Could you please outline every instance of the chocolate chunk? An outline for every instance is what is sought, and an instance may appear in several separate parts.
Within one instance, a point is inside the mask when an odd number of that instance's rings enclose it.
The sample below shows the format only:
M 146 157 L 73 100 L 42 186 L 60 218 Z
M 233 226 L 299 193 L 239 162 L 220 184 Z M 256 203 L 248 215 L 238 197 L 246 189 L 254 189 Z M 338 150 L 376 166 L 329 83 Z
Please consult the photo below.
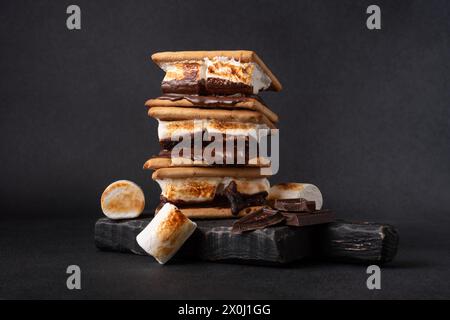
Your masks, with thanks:
M 300 199 L 278 199 L 274 201 L 273 206 L 276 209 L 282 211 L 306 212 L 312 212 L 316 210 L 316 208 L 315 201 L 307 201 L 307 200 L 303 198 L 298 198 Z
M 224 194 L 228 199 L 230 204 L 232 215 L 237 215 L 240 211 L 242 209 L 245 207 L 243 198 L 237 191 L 237 186 L 236 184 L 233 180 L 224 190 Z
M 232 229 L 232 233 L 242 233 L 247 231 L 251 231 L 259 229 L 263 229 L 267 227 L 276 225 L 284 221 L 285 217 L 281 213 L 276 210 L 263 208 L 263 209 L 257 211 L 243 217 L 234 223 Z
M 335 214 L 330 210 L 319 210 L 312 213 L 300 212 L 281 212 L 286 219 L 285 224 L 289 226 L 297 226 L 297 227 L 313 225 L 329 223 L 335 221 Z
M 241 194 L 237 191 L 237 184 L 233 181 L 224 189 L 223 193 L 227 198 L 229 200 L 231 211 L 233 215 L 237 215 L 243 209 L 252 206 L 265 205 L 265 197 L 267 196 L 267 192 L 264 192 L 264 197 L 246 197 Z

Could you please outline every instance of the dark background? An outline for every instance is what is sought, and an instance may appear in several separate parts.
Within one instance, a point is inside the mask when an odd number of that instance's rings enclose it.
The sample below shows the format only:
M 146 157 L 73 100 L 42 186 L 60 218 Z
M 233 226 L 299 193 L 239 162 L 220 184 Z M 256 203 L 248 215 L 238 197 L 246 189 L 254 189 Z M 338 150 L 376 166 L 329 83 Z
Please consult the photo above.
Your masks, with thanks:
M 421 270 L 411 278 L 428 280 L 417 291 L 402 289 L 404 270 L 391 276 L 399 282 L 393 297 L 449 297 L 448 279 L 448 264 L 450 189 L 450 6 L 447 1 L 114 1 L 2 1 L 0 5 L 0 172 L 1 247 L 5 269 L 0 280 L 0 297 L 63 297 L 50 279 L 57 273 L 64 287 L 66 260 L 85 259 L 85 263 L 98 266 L 97 259 L 117 259 L 124 263 L 143 258 L 95 252 L 92 242 L 92 225 L 101 214 L 99 199 L 104 187 L 118 179 L 132 179 L 144 189 L 150 211 L 156 204 L 160 190 L 141 167 L 147 158 L 158 151 L 156 121 L 147 117 L 143 101 L 159 95 L 163 72 L 149 60 L 153 52 L 171 50 L 248 49 L 256 51 L 278 77 L 284 86 L 283 92 L 261 94 L 268 104 L 280 117 L 280 171 L 270 182 L 312 182 L 322 190 L 326 207 L 335 209 L 340 217 L 393 223 L 398 227 L 402 238 L 399 265 Z M 308 290 L 309 296 L 293 288 L 269 293 L 264 297 L 356 297 L 339 294 L 339 287 L 358 291 L 338 274 L 341 284 L 334 289 L 335 295 L 324 295 L 320 285 Z M 66 27 L 66 7 L 72 3 L 81 6 L 82 30 L 70 32 Z M 382 30 L 369 31 L 366 27 L 366 7 L 371 4 L 380 5 L 382 13 Z M 126 296 L 126 291 L 103 290 L 92 274 L 96 292 L 85 289 L 83 297 L 99 297 L 105 291 L 116 297 Z M 231 297 L 235 289 L 197 291 L 199 297 Z M 153 292 L 144 297 L 187 297 L 178 287 L 173 294 Z M 237 266 L 207 265 L 216 274 Z M 258 290 L 242 290 L 249 297 L 257 297 Z M 319 269 L 311 268 L 317 275 L 315 281 L 324 281 Z M 33 272 L 33 266 L 41 270 L 38 284 Z M 48 289 L 38 292 L 32 289 L 46 284 Z M 358 269 L 358 276 L 365 280 L 364 269 Z M 367 289 L 363 288 L 358 297 L 367 297 Z

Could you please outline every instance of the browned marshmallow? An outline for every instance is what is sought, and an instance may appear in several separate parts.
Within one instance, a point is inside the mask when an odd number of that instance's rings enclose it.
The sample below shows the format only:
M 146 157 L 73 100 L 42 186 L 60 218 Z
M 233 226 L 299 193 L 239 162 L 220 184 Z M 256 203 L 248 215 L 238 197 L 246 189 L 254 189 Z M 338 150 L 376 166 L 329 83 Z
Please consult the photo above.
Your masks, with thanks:
M 106 188 L 101 197 L 101 207 L 104 214 L 111 219 L 129 219 L 138 217 L 144 209 L 145 205 L 145 197 L 141 188 L 133 182 L 126 180 L 120 180 L 111 184 Z
M 167 202 L 159 211 L 148 225 L 137 235 L 136 240 L 139 245 L 143 249 L 150 255 L 154 257 L 160 264 L 164 264 L 169 261 L 196 229 L 196 224 L 186 217 L 178 208 Z

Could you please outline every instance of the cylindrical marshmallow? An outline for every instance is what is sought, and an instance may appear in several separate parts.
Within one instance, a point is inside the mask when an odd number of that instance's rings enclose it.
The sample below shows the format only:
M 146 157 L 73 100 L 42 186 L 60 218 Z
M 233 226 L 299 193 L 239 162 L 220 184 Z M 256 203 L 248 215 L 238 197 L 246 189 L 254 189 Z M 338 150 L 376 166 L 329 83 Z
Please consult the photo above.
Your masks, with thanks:
M 174 254 L 178 251 L 183 244 L 192 234 L 196 228 L 197 225 L 184 215 L 182 213 L 179 209 L 170 203 L 166 203 L 159 211 L 147 226 L 137 235 L 136 240 L 140 247 L 146 251 L 150 255 L 154 257 L 160 264 L 164 264 L 172 258 Z

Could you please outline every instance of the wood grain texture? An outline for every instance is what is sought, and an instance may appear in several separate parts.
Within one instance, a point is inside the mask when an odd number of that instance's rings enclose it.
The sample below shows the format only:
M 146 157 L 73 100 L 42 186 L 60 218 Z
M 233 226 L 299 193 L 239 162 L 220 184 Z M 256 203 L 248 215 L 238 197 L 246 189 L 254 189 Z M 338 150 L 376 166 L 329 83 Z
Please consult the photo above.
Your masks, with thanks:
M 320 230 L 320 254 L 325 257 L 332 259 L 351 262 L 374 262 L 383 263 L 392 261 L 397 252 L 399 240 L 399 236 L 396 228 L 390 225 L 365 222 L 352 223 L 343 221 L 337 221 L 328 225 Z

